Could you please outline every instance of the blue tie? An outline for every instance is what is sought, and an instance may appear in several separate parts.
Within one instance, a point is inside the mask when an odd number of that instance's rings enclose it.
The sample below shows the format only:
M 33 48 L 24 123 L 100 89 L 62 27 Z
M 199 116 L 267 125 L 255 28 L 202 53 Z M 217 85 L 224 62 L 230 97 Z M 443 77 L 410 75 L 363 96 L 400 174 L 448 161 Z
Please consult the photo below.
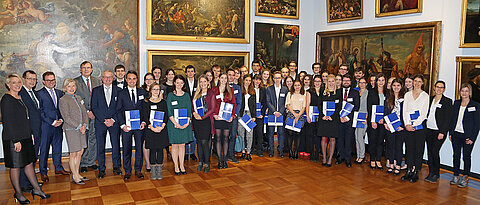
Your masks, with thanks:
M 51 97 L 53 101 L 55 108 L 57 108 L 57 104 L 55 95 L 53 89 L 51 89 L 50 91 L 49 89 Z

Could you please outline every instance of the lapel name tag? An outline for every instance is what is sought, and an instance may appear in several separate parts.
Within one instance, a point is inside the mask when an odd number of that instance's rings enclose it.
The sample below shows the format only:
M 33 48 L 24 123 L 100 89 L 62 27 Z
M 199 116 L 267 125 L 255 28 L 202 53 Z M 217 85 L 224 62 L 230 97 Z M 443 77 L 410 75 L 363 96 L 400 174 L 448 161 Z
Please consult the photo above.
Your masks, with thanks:
M 138 100 L 143 100 L 144 98 L 143 94 L 142 96 L 141 94 L 138 98 L 140 99 Z
M 178 105 L 178 102 L 176 101 L 172 101 L 171 103 L 173 106 Z
M 468 108 L 468 112 L 475 112 L 476 110 L 476 108 L 474 107 L 468 107 L 467 110 Z

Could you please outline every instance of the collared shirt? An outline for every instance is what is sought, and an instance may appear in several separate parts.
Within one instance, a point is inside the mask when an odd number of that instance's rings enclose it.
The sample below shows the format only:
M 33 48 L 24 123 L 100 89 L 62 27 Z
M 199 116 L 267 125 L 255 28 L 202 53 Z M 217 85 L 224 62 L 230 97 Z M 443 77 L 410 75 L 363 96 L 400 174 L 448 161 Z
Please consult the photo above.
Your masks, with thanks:
M 124 79 L 121 79 L 121 82 L 118 78 L 117 80 L 117 85 L 118 87 L 123 89 L 124 83 L 125 83 Z
M 105 96 L 106 101 L 108 106 L 110 105 L 112 93 L 112 86 L 109 86 L 103 85 Z
M 137 95 L 137 91 L 136 87 L 132 88 L 129 87 L 127 88 L 128 90 L 130 98 L 131 98 L 132 89 L 134 94 L 135 99 L 131 99 L 133 102 L 137 103 L 138 96 Z
M 23 86 L 24 88 L 27 92 L 30 97 L 31 97 L 33 101 L 36 101 L 37 108 L 39 108 L 39 102 L 35 95 L 33 91 L 33 89 L 28 89 L 24 84 Z
M 87 87 L 87 88 L 91 89 L 89 91 L 91 92 L 92 91 L 91 78 L 89 77 L 87 78 L 82 75 L 83 76 L 81 76 L 83 80 L 85 83 L 85 84 Z M 87 81 L 88 78 L 88 83 Z
M 281 86 L 277 87 L 274 85 L 276 97 L 277 103 L 276 102 L 277 106 L 276 104 L 276 110 L 278 111 L 279 98 L 280 96 Z
M 254 88 L 256 95 L 256 103 L 259 103 L 260 102 L 260 98 L 259 100 L 260 96 L 260 92 L 259 88 Z
M 53 96 L 51 96 L 52 94 L 52 90 L 53 92 L 54 97 L 57 102 L 52 102 L 56 105 L 58 101 L 58 98 L 56 94 L 55 89 L 52 89 L 45 87 L 51 97 Z
M 434 99 L 431 104 L 430 109 L 429 116 L 428 114 L 427 121 L 427 128 L 434 130 L 438 130 L 438 125 L 437 127 L 436 119 L 435 114 L 436 116 L 436 110 L 438 105 L 440 101 L 440 100 L 437 102 L 435 102 L 435 99 Z
M 463 124 L 464 113 L 465 113 L 466 106 L 464 107 L 465 106 L 460 106 L 460 107 L 457 120 L 455 128 L 454 132 L 455 131 L 460 133 L 464 133 Z
M 193 96 L 194 92 L 194 85 L 195 81 L 194 79 L 191 83 L 190 81 L 187 77 L 187 81 L 190 89 L 190 92 Z
M 249 111 L 248 101 L 251 96 L 250 94 L 245 94 L 245 100 L 244 104 L 243 102 L 245 111 Z
M 347 101 L 347 97 L 346 99 L 344 96 L 346 96 L 348 97 L 348 96 L 350 89 L 351 88 L 342 88 L 343 90 L 343 96 L 342 95 L 343 101 Z

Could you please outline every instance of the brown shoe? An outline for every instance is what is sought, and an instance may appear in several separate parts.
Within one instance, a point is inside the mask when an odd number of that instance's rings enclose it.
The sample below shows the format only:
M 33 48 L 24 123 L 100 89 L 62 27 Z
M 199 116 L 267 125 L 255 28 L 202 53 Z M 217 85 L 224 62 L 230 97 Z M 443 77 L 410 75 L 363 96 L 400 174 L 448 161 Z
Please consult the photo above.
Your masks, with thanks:
M 41 175 L 41 180 L 44 182 L 48 182 L 49 181 L 49 177 L 46 175 Z
M 144 177 L 144 175 L 140 172 L 136 172 L 135 174 L 137 178 L 143 179 Z
M 55 174 L 70 175 L 71 172 L 69 171 L 62 170 L 60 171 L 55 171 Z

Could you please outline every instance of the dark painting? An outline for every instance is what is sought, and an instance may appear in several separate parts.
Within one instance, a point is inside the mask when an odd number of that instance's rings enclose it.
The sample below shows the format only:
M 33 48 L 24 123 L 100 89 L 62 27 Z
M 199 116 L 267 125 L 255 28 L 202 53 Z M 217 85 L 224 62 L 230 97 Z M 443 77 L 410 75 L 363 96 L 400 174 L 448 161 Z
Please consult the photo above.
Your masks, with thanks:
M 327 0 L 327 21 L 328 23 L 332 22 L 345 21 L 364 18 L 363 17 L 363 0 Z
M 256 0 L 256 15 L 259 16 L 265 16 L 283 18 L 287 18 L 298 19 L 299 17 L 299 1 L 301 0 L 278 0 L 274 1 L 268 0 Z
M 461 42 L 461 47 L 480 47 L 480 0 L 464 0 L 463 11 L 462 21 Z

